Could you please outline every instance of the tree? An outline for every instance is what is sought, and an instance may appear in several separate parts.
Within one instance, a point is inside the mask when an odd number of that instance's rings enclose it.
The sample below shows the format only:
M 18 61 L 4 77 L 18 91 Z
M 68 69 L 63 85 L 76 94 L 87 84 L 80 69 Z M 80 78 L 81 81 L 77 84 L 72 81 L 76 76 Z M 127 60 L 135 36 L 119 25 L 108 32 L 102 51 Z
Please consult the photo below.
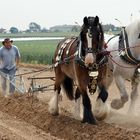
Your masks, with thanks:
M 113 31 L 115 27 L 114 25 L 110 24 L 105 24 L 107 25 L 103 25 L 104 31 L 111 31 L 109 30 Z
M 40 32 L 41 30 L 41 26 L 38 24 L 34 22 L 32 22 L 29 24 L 29 28 L 30 32 Z
M 45 28 L 42 28 L 41 32 L 48 32 L 49 30 L 44 27 Z
M 6 33 L 6 29 L 2 28 L 0 28 L 0 33 Z
M 74 32 L 79 32 L 80 31 L 80 27 L 75 25 L 75 26 L 72 27 L 71 31 Z
M 18 28 L 14 27 L 11 27 L 9 31 L 11 32 L 9 33 L 18 33 L 18 31 L 19 33 Z

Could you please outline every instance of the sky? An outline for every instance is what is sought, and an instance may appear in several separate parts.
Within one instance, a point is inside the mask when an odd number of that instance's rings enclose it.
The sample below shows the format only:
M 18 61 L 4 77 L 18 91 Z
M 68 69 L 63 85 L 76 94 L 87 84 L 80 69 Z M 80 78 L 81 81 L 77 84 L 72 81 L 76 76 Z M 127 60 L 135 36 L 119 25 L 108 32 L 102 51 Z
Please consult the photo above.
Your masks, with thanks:
M 41 26 L 42 27 L 44 27 L 48 29 L 54 25 L 75 24 L 75 22 L 77 22 L 81 25 L 82 25 L 83 19 L 85 16 L 99 16 L 100 21 L 104 24 L 113 24 L 117 26 L 121 26 L 121 25 L 116 19 L 120 20 L 123 25 L 124 26 L 128 24 L 133 20 L 136 18 L 140 17 L 140 0 L 0 0 L 0 27 L 8 29 L 13 26 L 16 27 L 21 30 L 28 29 L 29 23 L 31 22 L 35 22 Z

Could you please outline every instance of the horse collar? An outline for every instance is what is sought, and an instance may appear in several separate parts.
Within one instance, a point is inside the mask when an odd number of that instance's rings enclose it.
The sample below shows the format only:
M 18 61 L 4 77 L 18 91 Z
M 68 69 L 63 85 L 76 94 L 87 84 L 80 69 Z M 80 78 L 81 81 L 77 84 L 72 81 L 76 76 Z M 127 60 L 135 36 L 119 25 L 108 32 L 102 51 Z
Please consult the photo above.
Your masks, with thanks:
M 121 59 L 122 59 L 126 62 L 133 65 L 137 65 L 140 64 L 140 61 L 133 57 L 132 53 L 131 53 L 128 41 L 128 37 L 124 27 L 123 26 L 121 33 L 119 37 L 119 52 Z

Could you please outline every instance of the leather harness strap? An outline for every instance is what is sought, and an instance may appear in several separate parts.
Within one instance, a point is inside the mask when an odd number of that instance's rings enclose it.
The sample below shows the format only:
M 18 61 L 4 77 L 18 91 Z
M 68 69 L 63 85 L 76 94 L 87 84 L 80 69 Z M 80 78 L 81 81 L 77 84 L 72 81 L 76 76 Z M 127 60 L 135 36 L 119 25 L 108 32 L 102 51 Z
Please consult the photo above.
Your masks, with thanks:
M 137 60 L 132 54 L 130 50 L 129 44 L 128 41 L 128 37 L 124 27 L 123 26 L 122 31 L 119 38 L 119 47 L 120 57 L 126 62 L 131 64 L 136 65 L 140 64 L 140 60 Z
M 77 39 L 77 37 L 74 37 L 66 39 L 60 47 L 58 53 L 56 57 L 56 63 L 53 65 L 56 67 L 60 64 L 61 64 L 63 60 L 61 60 L 63 53 L 65 48 L 67 47 L 66 55 L 67 57 L 65 58 L 70 58 L 68 57 L 69 51 L 72 45 Z M 66 60 L 69 61 L 69 59 Z

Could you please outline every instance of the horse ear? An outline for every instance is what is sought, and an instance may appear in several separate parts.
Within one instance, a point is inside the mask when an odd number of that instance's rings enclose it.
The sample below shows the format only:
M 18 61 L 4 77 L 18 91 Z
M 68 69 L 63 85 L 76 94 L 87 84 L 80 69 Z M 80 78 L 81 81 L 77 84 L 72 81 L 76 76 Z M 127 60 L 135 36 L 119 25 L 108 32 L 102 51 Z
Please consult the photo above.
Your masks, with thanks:
M 96 27 L 99 22 L 99 18 L 100 17 L 96 16 L 94 22 L 94 23 Z
M 85 16 L 83 20 L 84 23 L 87 27 L 88 23 L 88 18 Z

